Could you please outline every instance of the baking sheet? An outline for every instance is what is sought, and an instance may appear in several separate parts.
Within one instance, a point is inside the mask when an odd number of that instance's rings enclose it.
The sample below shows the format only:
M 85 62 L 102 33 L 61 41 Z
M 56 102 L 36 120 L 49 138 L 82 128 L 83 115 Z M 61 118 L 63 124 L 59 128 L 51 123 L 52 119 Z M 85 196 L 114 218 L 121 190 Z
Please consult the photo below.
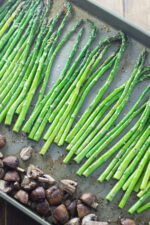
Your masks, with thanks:
M 138 225 L 148 224 L 150 217 L 149 210 L 139 215 L 129 215 L 126 210 L 135 202 L 136 198 L 135 194 L 132 194 L 127 203 L 125 208 L 122 210 L 118 208 L 118 203 L 123 193 L 121 190 L 115 199 L 112 203 L 108 203 L 105 199 L 105 197 L 115 182 L 114 179 L 109 182 L 98 183 L 96 179 L 104 169 L 108 163 L 108 162 L 101 167 L 92 175 L 88 178 L 80 177 L 75 174 L 79 166 L 72 161 L 68 165 L 64 165 L 62 161 L 66 153 L 65 149 L 66 145 L 60 148 L 56 144 L 52 144 L 47 154 L 43 158 L 38 154 L 44 142 L 42 139 L 37 143 L 28 139 L 25 134 L 21 133 L 17 134 L 12 131 L 13 126 L 9 127 L 2 124 L 0 126 L 0 133 L 5 135 L 7 139 L 7 144 L 2 151 L 5 155 L 12 154 L 18 155 L 22 147 L 29 145 L 34 146 L 35 150 L 32 158 L 29 162 L 20 164 L 25 168 L 31 163 L 39 166 L 45 173 L 49 173 L 58 180 L 64 178 L 70 178 L 78 181 L 79 184 L 78 193 L 89 191 L 95 193 L 98 198 L 100 205 L 97 213 L 101 221 L 105 221 L 110 220 L 112 225 L 115 224 L 119 224 L 118 219 L 120 217 L 130 217 L 136 220 Z M 98 29 L 97 37 L 92 46 L 95 47 L 99 40 L 109 35 L 109 36 L 118 33 L 115 29 L 107 25 L 88 13 L 74 5 L 72 7 L 72 16 L 66 26 L 62 36 L 70 29 L 75 22 L 82 18 L 84 19 L 84 23 L 85 29 L 81 44 L 80 43 L 79 51 L 84 45 L 89 38 L 90 28 L 87 18 L 94 22 Z M 144 46 L 130 38 L 129 37 L 129 42 L 120 64 L 119 69 L 111 86 L 104 97 L 127 80 L 130 76 L 137 59 Z M 58 54 L 53 66 L 48 86 L 47 91 L 51 88 L 58 78 L 63 69 L 76 38 L 78 32 L 76 32 Z M 133 105 L 149 82 L 145 80 L 142 84 L 138 84 L 134 90 L 127 104 L 115 124 L 117 124 Z M 102 77 L 92 89 L 88 95 L 80 111 L 76 120 L 77 121 L 96 95 L 99 89 L 105 83 L 110 71 Z M 49 17 L 53 16 L 58 12 L 65 1 L 63 0 L 55 0 Z M 109 147 L 113 145 L 127 131 L 134 124 L 132 123 L 128 127 Z M 36 95 L 28 114 L 28 118 L 33 107 L 37 96 Z M 150 63 L 150 60 L 148 56 L 146 64 Z M 139 118 L 137 117 L 133 122 L 135 122 Z M 45 222 L 39 221 L 42 225 Z

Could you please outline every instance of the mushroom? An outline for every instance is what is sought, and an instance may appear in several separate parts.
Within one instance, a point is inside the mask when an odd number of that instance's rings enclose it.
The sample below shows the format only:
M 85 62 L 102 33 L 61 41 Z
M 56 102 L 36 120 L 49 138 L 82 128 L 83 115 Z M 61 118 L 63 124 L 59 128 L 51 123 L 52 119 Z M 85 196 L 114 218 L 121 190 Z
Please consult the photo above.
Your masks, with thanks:
M 32 155 L 33 150 L 34 149 L 30 146 L 23 148 L 20 153 L 20 156 L 23 161 L 26 161 L 30 159 Z
M 68 194 L 73 195 L 75 192 L 77 188 L 78 183 L 72 180 L 61 180 L 59 183 L 59 188 L 63 191 L 67 192 Z
M 45 191 L 43 187 L 38 187 L 31 192 L 31 197 L 32 201 L 39 201 L 39 202 L 44 200 L 45 198 Z
M 43 175 L 43 171 L 42 171 L 37 167 L 31 164 L 30 164 L 28 168 L 27 169 L 27 175 L 29 178 L 36 179 L 41 176 Z
M 1 169 L 4 165 L 2 160 L 0 158 L 0 167 Z
M 4 159 L 2 158 L 4 157 L 2 152 L 0 152 L 0 159 Z
M 27 172 L 23 169 L 24 168 L 18 167 L 16 168 L 18 172 L 23 173 Z
M 16 169 L 14 168 L 18 167 L 19 163 L 19 161 L 17 157 L 15 156 L 8 156 L 4 158 L 3 161 L 4 165 L 5 165 L 11 168 Z
M 5 136 L 1 135 L 0 136 L 0 148 L 1 148 L 6 144 L 6 140 Z
M 55 184 L 56 182 L 56 180 L 52 177 L 49 175 L 45 174 L 45 175 L 42 176 L 44 177 L 38 177 L 38 181 L 42 183 L 47 183 L 51 185 Z
M 56 206 L 60 204 L 61 204 L 62 200 L 62 195 L 61 191 L 56 187 L 58 186 L 54 186 L 50 187 L 50 188 L 46 190 L 46 197 L 48 201 L 51 206 Z
M 0 178 L 1 180 L 4 176 L 5 172 L 3 168 L 0 168 Z
M 21 186 L 24 190 L 28 191 L 32 190 L 36 188 L 37 184 L 36 182 L 31 180 L 26 176 L 25 175 L 22 181 Z
M 53 215 L 53 220 L 61 224 L 64 224 L 68 222 L 69 220 L 69 214 L 66 207 L 64 207 L 66 206 L 62 204 L 60 205 L 54 210 Z
M 6 172 L 5 176 L 4 177 L 5 182 L 6 181 L 10 181 L 8 182 L 12 181 L 13 182 L 18 181 L 19 182 L 20 181 L 20 177 L 17 171 L 13 170 L 11 171 Z
M 76 200 L 72 202 L 71 202 L 67 208 L 69 213 L 71 217 L 73 217 L 77 216 L 77 200 Z
M 81 203 L 82 204 L 78 204 L 77 206 L 77 210 L 79 218 L 81 219 L 87 215 L 91 213 L 89 212 L 91 212 L 89 207 Z
M 6 193 L 8 193 L 12 191 L 12 187 L 10 187 L 8 182 L 3 180 L 0 180 L 0 190 Z
M 93 221 L 98 221 L 98 219 L 96 215 L 94 214 L 90 214 L 86 216 L 85 216 L 82 221 L 82 225 L 86 225 L 88 223 L 86 222 Z
M 47 217 L 51 215 L 51 210 L 49 204 L 47 200 L 44 200 L 44 201 L 37 204 L 36 207 L 36 211 L 42 216 Z
M 96 196 L 93 194 L 89 192 L 87 193 L 85 193 L 80 196 L 80 200 L 84 203 L 90 207 L 95 208 L 93 209 L 97 209 L 98 205 L 98 203 L 96 201 Z
M 13 187 L 17 190 L 21 189 L 20 188 L 20 186 L 19 182 L 15 181 L 17 182 L 14 182 Z
M 81 223 L 80 224 L 80 219 L 78 218 L 74 218 L 72 219 L 67 223 L 65 224 L 68 225 L 80 225 Z
M 87 223 L 86 221 L 86 225 L 108 225 L 108 222 L 104 222 L 96 221 L 88 221 Z
M 14 196 L 15 199 L 22 203 L 26 205 L 28 205 L 29 196 L 27 192 L 23 190 L 19 190 Z
M 136 222 L 134 220 L 127 218 L 125 219 L 121 219 L 121 225 L 136 225 Z

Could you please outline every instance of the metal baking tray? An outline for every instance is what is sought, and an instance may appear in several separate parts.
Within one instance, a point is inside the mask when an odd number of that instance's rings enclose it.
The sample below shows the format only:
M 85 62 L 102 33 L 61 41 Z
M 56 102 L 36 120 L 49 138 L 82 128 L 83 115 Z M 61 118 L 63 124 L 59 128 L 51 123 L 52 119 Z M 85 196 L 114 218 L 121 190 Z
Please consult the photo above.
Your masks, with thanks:
M 22 147 L 29 145 L 35 146 L 35 150 L 32 159 L 26 163 L 21 162 L 21 166 L 26 168 L 30 162 L 39 166 L 45 173 L 49 173 L 58 180 L 64 178 L 71 178 L 77 180 L 79 184 L 78 193 L 79 194 L 86 191 L 90 191 L 96 194 L 100 202 L 100 205 L 97 213 L 101 221 L 110 220 L 112 225 L 116 225 L 119 224 L 118 219 L 120 217 L 130 217 L 136 220 L 138 225 L 148 224 L 150 220 L 150 214 L 148 210 L 139 215 L 135 214 L 131 216 L 128 214 L 127 209 L 134 203 L 137 198 L 134 194 L 132 194 L 126 205 L 126 207 L 122 210 L 118 208 L 118 203 L 123 193 L 121 190 L 115 199 L 112 203 L 108 203 L 105 199 L 105 197 L 115 182 L 114 179 L 110 182 L 99 184 L 96 179 L 100 173 L 106 166 L 106 164 L 100 168 L 92 175 L 87 179 L 83 177 L 77 177 L 76 172 L 79 167 L 72 161 L 67 165 L 63 165 L 62 161 L 66 153 L 65 149 L 66 145 L 60 148 L 53 143 L 50 148 L 47 154 L 43 157 L 39 156 L 39 151 L 45 141 L 41 139 L 38 143 L 30 140 L 22 133 L 17 134 L 12 131 L 12 126 L 8 127 L 1 123 L 0 128 L 0 133 L 5 135 L 7 139 L 7 143 L 2 152 L 6 155 L 13 154 L 18 155 Z M 97 37 L 93 44 L 95 47 L 99 40 L 109 35 L 112 35 L 118 32 L 118 30 L 122 30 L 129 35 L 129 42 L 120 64 L 119 69 L 109 89 L 104 97 L 109 94 L 112 90 L 120 85 L 128 79 L 131 74 L 137 58 L 142 50 L 144 45 L 150 47 L 150 33 L 149 33 L 130 23 L 115 15 L 101 7 L 93 0 L 71 0 L 72 4 L 72 17 L 68 22 L 64 30 L 63 35 L 77 21 L 82 18 L 85 20 L 85 29 L 81 44 L 79 49 L 83 46 L 88 39 L 89 35 L 90 29 L 87 19 L 92 20 L 96 25 L 98 29 Z M 47 89 L 51 88 L 62 70 L 63 69 L 73 45 L 77 33 L 75 33 L 59 53 L 53 65 L 51 76 Z M 4 199 L 35 220 L 44 225 L 50 224 L 49 220 L 46 221 L 4 193 L 0 192 L 0 197 Z M 116 122 L 117 123 L 129 110 L 145 88 L 148 81 L 145 81 L 135 87 L 133 92 L 126 106 Z M 77 121 L 87 107 L 91 102 L 100 88 L 104 83 L 108 76 L 109 72 L 107 72 L 92 89 L 86 99 L 80 111 L 76 120 Z M 54 16 L 64 4 L 65 0 L 55 0 L 53 3 L 53 7 L 50 13 L 50 17 Z M 109 147 L 117 141 L 133 124 L 132 122 L 125 131 L 117 138 L 114 141 Z M 30 115 L 31 109 L 34 106 L 36 95 L 31 106 L 28 116 Z M 150 59 L 148 56 L 146 64 L 150 64 Z M 139 42 L 135 41 L 136 38 Z M 138 118 L 133 121 L 134 123 Z

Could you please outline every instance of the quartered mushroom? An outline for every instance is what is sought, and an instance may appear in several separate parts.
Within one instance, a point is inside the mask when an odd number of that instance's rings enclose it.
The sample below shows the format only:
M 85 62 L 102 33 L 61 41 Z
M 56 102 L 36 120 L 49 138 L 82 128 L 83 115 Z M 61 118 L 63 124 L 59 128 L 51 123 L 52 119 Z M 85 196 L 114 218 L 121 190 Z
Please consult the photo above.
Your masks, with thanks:
M 31 196 L 30 196 L 33 202 L 34 201 L 39 201 L 40 202 L 44 200 L 45 198 L 45 189 L 42 187 L 38 187 L 31 192 Z
M 52 185 L 53 185 L 57 182 L 56 181 L 52 176 L 45 174 L 41 177 L 38 177 L 38 181 L 42 183 L 46 183 Z
M 37 204 L 36 207 L 36 211 L 42 216 L 47 217 L 51 215 L 51 210 L 49 204 L 47 200 L 44 200 L 44 201 Z
M 13 182 L 18 181 L 19 182 L 20 181 L 20 177 L 18 172 L 14 170 L 9 170 L 11 171 L 7 171 L 5 174 L 4 179 L 6 181 Z
M 78 184 L 78 183 L 72 180 L 65 179 L 67 180 L 61 180 L 59 183 L 59 188 L 63 191 L 67 192 L 68 194 L 73 195 L 76 191 Z
M 98 217 L 94 214 L 90 214 L 86 216 L 85 216 L 82 221 L 82 225 L 86 225 L 88 221 L 89 222 L 94 221 L 98 221 Z
M 33 149 L 31 146 L 27 146 L 29 147 L 25 147 L 21 150 L 20 154 L 20 158 L 24 161 L 26 161 L 30 159 L 32 155 Z
M 136 222 L 134 220 L 127 218 L 125 219 L 121 219 L 121 225 L 136 225 Z
M 58 187 L 57 186 L 54 186 L 50 187 L 50 188 L 46 190 L 46 197 L 48 201 L 51 206 L 56 206 L 62 203 L 62 197 L 63 199 L 62 193 Z
M 95 208 L 93 209 L 97 209 L 98 205 L 98 203 L 96 201 L 96 196 L 93 194 L 89 192 L 87 193 L 85 193 L 80 196 L 80 200 L 84 203 L 90 207 Z
M 0 190 L 4 192 L 4 193 L 8 193 L 12 191 L 12 188 L 7 181 L 1 180 L 0 181 Z
M 81 219 L 87 215 L 91 213 L 91 211 L 89 207 L 81 203 L 77 205 L 77 210 L 79 218 Z
M 69 214 L 65 205 L 62 204 L 60 205 L 54 210 L 53 215 L 53 221 L 55 221 L 59 224 L 66 224 L 69 220 Z
M 80 224 L 80 219 L 78 218 L 74 218 L 72 219 L 67 223 L 64 225 L 80 225 L 81 223 Z
M 18 167 L 19 163 L 19 161 L 17 157 L 15 156 L 6 156 L 8 157 L 4 157 L 3 160 L 4 165 L 5 165 L 9 167 L 14 169 Z
M 2 158 L 4 157 L 2 152 L 0 152 L 0 159 L 4 159 Z
M 43 171 L 41 171 L 38 167 L 33 165 L 34 164 L 30 164 L 28 168 L 27 169 L 27 175 L 29 178 L 36 179 L 41 176 L 43 175 Z
M 14 198 L 23 204 L 28 205 L 29 197 L 28 193 L 27 192 L 23 190 L 19 190 L 14 196 Z
M 24 176 L 23 180 L 22 181 L 21 186 L 24 190 L 29 191 L 35 189 L 37 185 L 37 183 L 29 178 L 30 177 Z
M 0 135 L 0 148 L 4 147 L 4 146 L 6 143 L 6 137 L 2 135 Z

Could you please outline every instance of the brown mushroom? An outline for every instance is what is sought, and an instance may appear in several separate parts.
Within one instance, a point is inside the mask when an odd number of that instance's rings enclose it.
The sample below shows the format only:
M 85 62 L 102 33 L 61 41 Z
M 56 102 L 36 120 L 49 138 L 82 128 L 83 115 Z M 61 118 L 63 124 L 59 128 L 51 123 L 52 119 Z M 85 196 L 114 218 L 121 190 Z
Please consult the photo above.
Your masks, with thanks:
M 87 215 L 91 213 L 91 211 L 89 207 L 81 203 L 82 204 L 78 204 L 77 206 L 77 210 L 79 218 L 81 219 Z
M 19 182 L 20 181 L 20 177 L 17 171 L 13 170 L 6 172 L 5 176 L 4 177 L 5 182 L 6 181 L 8 181 L 11 182 L 9 181 L 13 182 L 18 181 Z
M 98 205 L 98 203 L 96 201 L 96 196 L 93 194 L 89 192 L 87 193 L 85 193 L 80 196 L 80 200 L 84 203 L 90 207 L 95 208 L 93 209 L 97 209 Z
M 82 221 L 82 225 L 86 225 L 88 221 L 89 222 L 94 221 L 98 221 L 98 217 L 94 214 L 90 214 L 86 216 L 85 216 Z
M 25 175 L 22 181 L 21 186 L 24 190 L 28 191 L 32 190 L 36 188 L 37 184 L 35 181 L 31 180 L 26 176 Z
M 43 171 L 42 171 L 37 167 L 31 164 L 30 164 L 28 168 L 27 169 L 27 175 L 29 178 L 36 179 L 41 176 L 43 175 Z
M 2 158 L 4 157 L 2 152 L 0 152 L 0 159 L 4 159 Z
M 0 136 L 0 148 L 4 147 L 5 143 L 6 145 L 6 140 L 5 136 L 1 135 Z
M 44 174 L 43 177 L 38 177 L 38 181 L 42 183 L 47 183 L 51 185 L 55 184 L 56 182 L 56 180 L 52 177 L 50 175 Z
M 23 168 L 19 167 L 16 168 L 18 172 L 25 174 L 26 172 Z
M 42 216 L 47 217 L 51 215 L 51 210 L 49 204 L 47 200 L 44 200 L 44 201 L 37 204 L 36 207 L 36 211 Z
M 29 197 L 27 192 L 23 190 L 19 190 L 14 196 L 15 199 L 22 203 L 26 205 L 28 205 L 28 203 Z
M 62 195 L 61 191 L 56 187 L 58 186 L 54 186 L 50 187 L 50 188 L 46 190 L 46 197 L 48 201 L 51 206 L 56 206 L 62 203 Z
M 32 191 L 31 194 L 31 200 L 34 201 L 39 201 L 40 202 L 44 200 L 45 198 L 45 191 L 43 187 L 38 187 Z
M 121 219 L 121 225 L 136 225 L 136 222 L 134 220 L 127 218 L 125 219 Z
M 16 181 L 16 183 L 15 181 L 13 185 L 14 189 L 19 190 L 20 189 L 20 185 L 19 182 Z
M 1 169 L 4 165 L 2 160 L 0 158 L 0 167 Z
M 66 207 L 64 207 L 66 206 L 62 204 L 60 205 L 54 210 L 53 215 L 54 221 L 56 221 L 61 224 L 64 224 L 68 222 L 69 220 L 69 214 Z
M 26 161 L 30 159 L 32 155 L 33 150 L 34 149 L 30 146 L 23 148 L 20 153 L 20 158 L 24 161 Z
M 1 180 L 4 176 L 5 172 L 3 168 L 0 168 L 0 178 Z
M 87 223 L 86 221 L 86 225 L 108 225 L 108 222 L 104 222 L 96 221 L 88 221 Z
M 0 190 L 4 192 L 4 193 L 8 193 L 12 191 L 12 187 L 8 185 L 10 184 L 6 181 L 2 180 L 0 180 Z
M 69 213 L 71 217 L 73 217 L 77 216 L 77 200 L 76 200 L 72 202 L 71 202 L 67 208 Z
M 74 218 L 72 219 L 67 223 L 64 225 L 80 225 L 81 223 L 80 224 L 80 219 L 78 218 Z
M 16 169 L 14 168 L 18 167 L 19 163 L 19 161 L 17 157 L 15 156 L 6 156 L 8 157 L 4 157 L 3 161 L 4 165 L 8 166 L 8 167 L 12 168 Z
M 59 188 L 63 191 L 67 192 L 68 194 L 73 195 L 75 192 L 77 188 L 78 183 L 72 180 L 61 180 L 59 183 Z

